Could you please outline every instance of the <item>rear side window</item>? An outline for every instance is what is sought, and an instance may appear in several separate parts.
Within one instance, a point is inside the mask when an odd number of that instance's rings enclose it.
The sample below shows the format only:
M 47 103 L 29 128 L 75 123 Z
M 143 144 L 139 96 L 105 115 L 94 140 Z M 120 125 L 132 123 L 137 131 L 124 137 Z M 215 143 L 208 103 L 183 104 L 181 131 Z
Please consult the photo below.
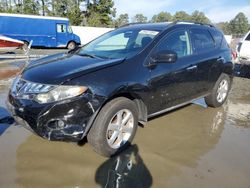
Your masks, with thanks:
M 223 48 L 228 48 L 228 44 L 227 41 L 226 41 L 224 36 L 223 33 L 222 33 L 219 31 L 215 29 L 210 29 L 210 31 L 215 41 L 215 47 L 218 48 L 225 49 Z
M 215 41 L 215 46 L 216 48 L 220 48 L 222 43 L 223 39 L 224 38 L 222 33 L 214 29 L 211 29 L 210 31 Z
M 211 50 L 214 49 L 215 46 L 214 41 L 211 35 L 208 31 L 209 30 L 203 29 L 194 28 L 190 30 L 194 53 L 203 53 Z
M 250 41 L 250 33 L 249 33 L 245 40 L 248 41 Z

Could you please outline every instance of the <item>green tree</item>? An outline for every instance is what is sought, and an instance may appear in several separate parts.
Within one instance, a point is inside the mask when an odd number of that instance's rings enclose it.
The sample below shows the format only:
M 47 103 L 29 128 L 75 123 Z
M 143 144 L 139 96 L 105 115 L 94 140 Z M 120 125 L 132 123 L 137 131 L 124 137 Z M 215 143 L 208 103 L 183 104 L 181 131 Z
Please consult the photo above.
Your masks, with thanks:
M 87 11 L 85 15 L 87 19 L 87 24 L 90 26 L 111 26 L 112 24 L 112 17 L 116 16 L 115 15 L 115 9 L 113 8 L 114 4 L 113 0 L 99 0 L 98 2 L 95 0 L 93 2 L 88 4 L 87 9 Z
M 136 14 L 133 18 L 133 22 L 136 23 L 143 23 L 147 22 L 147 17 L 142 14 Z
M 57 16 L 66 17 L 68 12 L 69 2 L 68 0 L 54 0 L 53 2 L 52 0 L 53 6 L 53 15 Z
M 69 18 L 70 21 L 72 25 L 79 25 L 82 23 L 83 19 L 83 15 L 80 9 L 80 3 L 84 0 L 45 0 L 45 4 L 44 11 L 46 15 L 53 16 L 65 17 Z
M 28 0 L 23 0 L 23 12 L 24 14 L 28 14 L 39 15 L 39 7 L 40 9 L 39 5 L 40 6 L 38 1 Z
M 232 33 L 231 32 L 229 26 L 229 22 L 220 22 L 215 24 L 216 26 L 217 27 L 223 31 L 223 33 L 228 35 Z
M 185 21 L 191 20 L 191 16 L 187 13 L 184 11 L 179 11 L 175 13 L 173 17 L 173 21 L 182 21 L 180 20 Z
M 4 12 L 4 5 L 3 7 L 2 2 L 0 2 L 0 12 Z
M 51 12 L 50 8 L 51 8 L 52 1 L 50 0 L 40 0 L 40 2 L 41 12 L 43 16 L 49 15 Z
M 231 34 L 238 35 L 243 35 L 248 31 L 249 27 L 248 19 L 247 18 L 244 13 L 241 12 L 237 14 L 236 17 L 229 22 L 229 26 L 231 33 Z
M 168 22 L 172 20 L 172 15 L 170 13 L 166 12 L 161 12 L 158 14 L 153 16 L 151 21 L 154 22 Z
M 114 25 L 115 27 L 119 27 L 123 25 L 125 25 L 129 23 L 129 17 L 127 13 L 123 14 L 120 14 L 118 18 L 114 21 Z
M 83 16 L 81 11 L 80 8 L 80 2 L 82 1 L 78 0 L 71 0 L 71 4 L 70 2 L 69 7 L 67 11 L 67 17 L 69 18 L 72 25 L 79 25 L 81 24 L 83 20 Z
M 194 11 L 191 15 L 191 21 L 202 23 L 206 24 L 210 24 L 212 22 L 208 19 L 210 18 L 207 18 L 203 12 L 200 12 L 196 10 L 197 11 Z

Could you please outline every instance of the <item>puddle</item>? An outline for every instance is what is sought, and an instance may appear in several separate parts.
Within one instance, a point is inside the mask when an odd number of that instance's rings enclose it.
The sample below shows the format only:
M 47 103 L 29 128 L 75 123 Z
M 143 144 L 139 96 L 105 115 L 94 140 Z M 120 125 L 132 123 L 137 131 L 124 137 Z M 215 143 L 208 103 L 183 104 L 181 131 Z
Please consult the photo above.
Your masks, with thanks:
M 249 63 L 241 64 L 235 64 L 235 76 L 246 78 L 250 78 L 250 63 L 248 62 Z

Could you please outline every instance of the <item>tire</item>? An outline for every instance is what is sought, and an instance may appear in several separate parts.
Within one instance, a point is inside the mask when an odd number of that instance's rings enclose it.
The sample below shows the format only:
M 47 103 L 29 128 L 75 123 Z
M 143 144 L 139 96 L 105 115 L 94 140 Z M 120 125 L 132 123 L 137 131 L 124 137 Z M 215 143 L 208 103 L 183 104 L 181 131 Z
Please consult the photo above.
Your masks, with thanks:
M 210 95 L 206 97 L 205 96 L 205 101 L 208 106 L 213 107 L 218 107 L 222 106 L 227 99 L 229 91 L 230 91 L 231 85 L 231 81 L 228 75 L 224 74 L 222 74 L 217 81 Z
M 136 106 L 134 102 L 128 99 L 123 97 L 119 97 L 114 99 L 106 104 L 101 110 L 95 120 L 87 136 L 88 141 L 96 152 L 104 156 L 109 157 L 113 155 L 118 153 L 128 146 L 132 141 L 135 135 L 137 129 L 138 123 L 138 111 Z M 121 122 L 123 119 L 125 123 L 118 124 L 120 116 Z M 129 121 L 125 121 L 127 116 L 128 120 Z M 120 138 L 124 139 L 122 142 Z
M 76 47 L 76 43 L 74 41 L 70 41 L 67 46 L 68 49 L 71 50 L 75 48 Z

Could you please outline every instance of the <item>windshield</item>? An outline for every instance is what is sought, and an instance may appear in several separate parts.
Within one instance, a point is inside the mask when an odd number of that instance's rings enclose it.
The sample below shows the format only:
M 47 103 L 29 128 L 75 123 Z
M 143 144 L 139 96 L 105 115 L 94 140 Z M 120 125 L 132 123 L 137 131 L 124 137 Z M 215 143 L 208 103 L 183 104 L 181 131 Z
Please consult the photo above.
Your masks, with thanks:
M 72 33 L 72 29 L 71 26 L 68 26 L 68 32 L 71 33 Z
M 87 55 L 95 57 L 105 58 L 109 59 L 120 58 L 124 58 L 131 57 L 135 55 L 146 47 L 159 32 L 160 31 L 152 30 L 144 30 L 127 28 L 125 29 L 121 29 L 115 30 L 105 34 L 91 42 L 85 46 L 80 49 L 82 50 L 78 51 L 79 56 L 80 55 Z

